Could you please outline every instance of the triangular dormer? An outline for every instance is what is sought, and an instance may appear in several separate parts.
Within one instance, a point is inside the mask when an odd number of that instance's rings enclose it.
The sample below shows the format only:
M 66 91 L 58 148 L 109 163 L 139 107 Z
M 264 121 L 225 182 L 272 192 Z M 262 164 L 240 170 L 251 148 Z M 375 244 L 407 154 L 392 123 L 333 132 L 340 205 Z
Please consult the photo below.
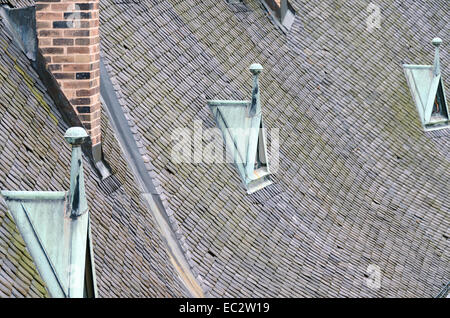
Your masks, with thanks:
M 448 109 L 445 98 L 442 80 L 442 78 L 438 86 L 433 105 L 432 114 L 431 112 L 430 122 L 432 123 L 442 121 L 447 121 L 449 120 L 448 113 Z
M 258 64 L 254 64 L 250 66 L 250 71 L 254 74 L 252 96 L 252 101 L 215 100 L 207 101 L 218 126 L 222 133 L 228 152 L 231 156 L 238 170 L 244 185 L 248 193 L 252 193 L 272 183 L 269 178 L 269 167 L 267 157 L 267 152 L 265 131 L 262 116 L 259 92 L 258 75 L 262 71 L 262 66 Z
M 0 191 L 21 234 L 41 276 L 45 282 L 51 297 L 68 297 L 72 298 L 95 297 L 96 292 L 95 283 L 95 272 L 90 234 L 89 216 L 85 193 L 82 161 L 81 156 L 81 144 L 88 136 L 82 127 L 73 127 L 66 132 L 65 138 L 72 146 L 71 177 L 70 190 L 57 192 L 47 191 Z
M 268 12 L 268 15 L 275 24 L 285 33 L 289 31 L 292 26 L 294 22 L 296 13 L 294 9 L 287 0 L 263 0 L 261 2 Z
M 439 58 L 439 47 L 443 40 L 436 38 L 432 42 L 436 49 L 434 66 L 422 65 L 403 65 L 409 87 L 423 126 L 425 130 L 434 130 L 450 127 L 450 121 L 448 107 L 446 100 L 444 83 L 441 77 Z

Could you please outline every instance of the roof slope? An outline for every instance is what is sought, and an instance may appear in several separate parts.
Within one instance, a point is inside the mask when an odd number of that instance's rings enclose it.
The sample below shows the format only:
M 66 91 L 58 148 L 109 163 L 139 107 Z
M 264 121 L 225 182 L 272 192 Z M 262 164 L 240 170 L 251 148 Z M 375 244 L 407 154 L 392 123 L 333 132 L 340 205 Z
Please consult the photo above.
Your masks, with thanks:
M 7 210 L 7 207 L 2 197 L 0 197 L 0 297 L 48 297 L 48 292 L 42 279 L 39 274 L 13 219 Z M 3 189 L 6 176 L 14 162 L 15 155 L 7 144 L 7 133 L 16 128 L 12 125 L 15 121 L 10 119 L 19 117 L 17 110 L 9 109 L 9 104 L 13 101 L 19 106 L 28 102 L 36 108 L 39 100 L 32 93 L 30 97 L 19 96 L 18 91 L 27 89 L 31 84 L 28 77 L 21 77 L 27 68 L 24 59 L 14 60 L 16 56 L 21 55 L 16 46 L 11 44 L 11 37 L 5 32 L 3 23 L 0 18 L 0 82 L 2 89 L 0 96 L 0 125 L 1 129 L 0 140 L 0 160 L 1 164 L 0 175 L 1 184 Z M 16 182 L 17 171 L 12 169 L 10 183 Z M 43 86 L 34 86 L 32 91 L 38 94 L 42 92 Z
M 48 297 L 48 293 L 45 284 L 36 269 L 36 267 L 12 218 L 7 212 L 7 207 L 2 198 L 0 198 L 0 298 L 9 297 Z
M 367 1 L 290 1 L 298 14 L 290 32 L 286 36 L 271 23 L 258 1 L 246 1 L 248 12 L 237 12 L 224 1 L 147 1 L 140 3 L 101 0 L 101 26 L 102 48 L 133 130 L 143 152 L 143 158 L 155 167 L 148 172 L 154 177 L 173 225 L 179 235 L 194 272 L 198 272 L 206 290 L 213 296 L 434 296 L 450 278 L 449 235 L 450 221 L 449 210 L 450 136 L 448 132 L 423 133 L 402 69 L 402 63 L 431 64 L 433 60 L 431 37 L 450 35 L 450 25 L 446 19 L 450 10 L 448 0 L 435 0 L 420 4 L 415 1 L 391 1 L 382 4 L 382 27 L 370 33 L 366 30 Z M 231 164 L 173 164 L 170 159 L 172 130 L 182 127 L 193 128 L 195 120 L 202 120 L 204 129 L 216 127 L 205 99 L 249 99 L 252 78 L 246 68 L 254 62 L 262 63 L 264 70 L 260 77 L 262 108 L 266 128 L 280 128 L 280 164 L 272 185 L 252 195 L 247 195 L 241 185 L 238 173 Z M 370 264 L 379 266 L 382 274 L 381 289 L 371 289 L 366 285 L 367 269 Z M 446 87 L 450 87 L 450 58 L 448 49 L 442 49 L 442 72 Z
M 138 188 L 123 156 L 121 149 L 109 124 L 108 117 L 102 114 L 103 145 L 106 160 L 111 163 L 113 177 L 101 182 L 85 157 L 85 171 L 86 193 L 89 204 L 98 293 L 100 297 L 178 297 L 187 294 L 176 272 L 171 266 L 162 239 L 151 215 L 142 203 Z M 11 190 L 41 190 L 60 191 L 69 188 L 71 149 L 62 137 L 68 128 L 26 57 L 15 45 L 0 18 L 0 164 L 0 189 Z M 18 234 L 2 203 L 0 210 L 0 296 L 9 295 L 3 288 L 12 279 L 14 297 L 18 295 L 14 288 L 26 296 L 38 296 L 39 281 L 36 276 L 32 281 L 18 264 L 29 264 L 29 259 Z

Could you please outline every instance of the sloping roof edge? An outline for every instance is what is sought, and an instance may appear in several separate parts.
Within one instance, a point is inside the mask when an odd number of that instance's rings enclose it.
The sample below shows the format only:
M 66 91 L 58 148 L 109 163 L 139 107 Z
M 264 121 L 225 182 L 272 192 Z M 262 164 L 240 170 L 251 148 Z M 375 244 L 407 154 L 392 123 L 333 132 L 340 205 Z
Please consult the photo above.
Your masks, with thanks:
M 171 226 L 165 209 L 150 177 L 146 169 L 137 145 L 116 95 L 111 81 L 103 60 L 101 58 L 100 67 L 100 75 L 102 79 L 100 88 L 101 92 L 101 98 L 116 134 L 120 145 L 130 166 L 141 188 L 142 196 L 147 207 L 155 219 L 158 226 L 171 262 L 176 270 L 189 293 L 194 297 L 204 297 L 203 288 L 200 286 L 195 277 L 177 238 Z

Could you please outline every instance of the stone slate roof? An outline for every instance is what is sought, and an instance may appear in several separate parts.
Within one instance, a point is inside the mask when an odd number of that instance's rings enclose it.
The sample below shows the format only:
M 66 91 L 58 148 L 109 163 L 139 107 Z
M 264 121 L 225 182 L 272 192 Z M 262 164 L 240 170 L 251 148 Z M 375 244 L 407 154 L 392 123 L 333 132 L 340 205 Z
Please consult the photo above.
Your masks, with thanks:
M 210 0 L 123 1 L 102 0 L 100 18 L 103 55 L 129 123 L 163 200 L 168 214 L 192 268 L 209 296 L 308 296 L 368 296 L 431 297 L 450 279 L 449 233 L 449 202 L 450 136 L 448 132 L 423 133 L 402 69 L 402 63 L 432 64 L 434 51 L 429 41 L 438 35 L 446 41 L 441 57 L 442 72 L 446 87 L 450 87 L 450 52 L 448 42 L 450 5 L 447 0 L 436 0 L 424 2 L 397 0 L 381 3 L 382 28 L 367 32 L 367 1 L 320 1 L 290 0 L 298 15 L 290 31 L 286 36 L 271 21 L 258 1 L 245 1 L 248 11 L 238 10 L 224 1 Z M 266 128 L 279 128 L 280 138 L 279 170 L 273 175 L 274 185 L 247 196 L 233 164 L 174 164 L 171 160 L 171 131 L 181 127 L 193 128 L 194 120 L 201 120 L 204 129 L 216 127 L 205 99 L 249 99 L 252 81 L 247 67 L 256 61 L 265 67 L 260 80 L 263 115 Z M 368 265 L 378 265 L 381 271 L 381 289 L 370 289 L 366 283 Z
M 113 177 L 105 181 L 101 181 L 85 157 L 85 172 L 86 192 L 91 215 L 91 225 L 98 292 L 99 297 L 179 297 L 187 294 L 176 272 L 172 267 L 157 227 L 152 217 L 141 201 L 139 189 L 125 160 L 107 116 L 103 113 L 102 120 L 103 146 L 105 158 L 111 165 Z M 28 60 L 12 40 L 1 19 L 0 21 L 0 189 L 11 190 L 44 190 L 59 191 L 69 189 L 71 149 L 62 137 L 68 128 Z M 0 297 L 14 297 L 27 296 L 34 297 L 47 296 L 47 292 L 24 245 L 23 241 L 12 220 L 2 199 L 0 203 Z
M 45 284 L 36 269 L 35 265 L 17 228 L 11 216 L 6 211 L 6 205 L 3 199 L 0 199 L 0 298 L 13 297 L 48 297 L 48 293 L 46 289 Z
M 17 154 L 11 149 L 16 146 L 12 142 L 18 142 L 22 147 L 22 140 L 8 140 L 8 136 L 12 131 L 20 131 L 23 139 L 23 131 L 16 129 L 14 124 L 21 115 L 19 111 L 24 104 L 28 112 L 23 115 L 31 119 L 31 115 L 41 100 L 44 106 L 46 101 L 39 99 L 44 88 L 38 85 L 30 87 L 33 83 L 28 75 L 28 69 L 26 59 L 15 59 L 21 55 L 16 46 L 12 45 L 10 35 L 4 32 L 4 25 L 0 18 L 0 83 L 2 88 L 0 96 L 0 131 L 0 160 L 1 164 L 0 175 L 1 188 L 5 187 L 7 182 L 16 185 L 22 173 L 23 163 L 16 162 Z M 36 269 L 35 265 L 15 224 L 13 219 L 7 211 L 7 207 L 4 201 L 0 196 L 0 297 L 49 297 L 45 284 Z M 27 96 L 19 92 L 32 89 Z M 6 175 L 11 171 L 7 181 Z M 11 103 L 17 107 L 10 107 Z M 26 162 L 31 159 L 25 157 Z M 24 125 L 23 121 L 18 123 Z
M 8 5 L 15 8 L 20 8 L 32 5 L 36 4 L 35 3 L 35 1 L 29 0 L 0 0 L 0 5 L 3 4 Z

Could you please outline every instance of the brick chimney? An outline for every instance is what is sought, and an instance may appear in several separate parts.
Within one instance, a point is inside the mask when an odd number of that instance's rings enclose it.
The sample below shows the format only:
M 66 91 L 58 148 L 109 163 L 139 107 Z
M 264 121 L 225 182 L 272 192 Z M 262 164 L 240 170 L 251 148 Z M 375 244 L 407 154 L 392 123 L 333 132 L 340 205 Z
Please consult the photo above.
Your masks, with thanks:
M 92 140 L 92 146 L 100 145 L 101 139 L 100 119 L 101 115 L 100 94 L 100 69 L 99 0 L 36 0 L 36 24 L 38 40 L 38 46 L 41 50 L 46 60 L 48 68 L 52 73 L 86 129 Z

